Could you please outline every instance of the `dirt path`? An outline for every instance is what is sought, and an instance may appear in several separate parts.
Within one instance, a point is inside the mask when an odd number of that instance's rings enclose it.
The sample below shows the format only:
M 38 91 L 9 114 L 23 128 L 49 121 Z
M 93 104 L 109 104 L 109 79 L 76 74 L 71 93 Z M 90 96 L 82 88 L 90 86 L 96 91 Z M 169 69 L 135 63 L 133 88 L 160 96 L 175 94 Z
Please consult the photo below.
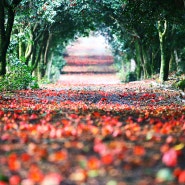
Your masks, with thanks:
M 64 85 L 75 85 L 73 84 L 80 85 L 95 85 L 115 84 L 120 84 L 120 82 L 119 77 L 115 74 L 64 74 L 60 76 L 59 83 L 57 84 Z
M 58 84 L 65 85 L 65 84 L 69 86 L 70 85 L 95 85 L 100 84 L 98 85 L 105 84 L 119 84 L 121 83 L 119 78 L 113 65 L 113 57 L 111 56 L 69 56 L 65 58 L 67 62 L 67 65 L 62 69 L 62 73 L 63 73 L 60 77 Z

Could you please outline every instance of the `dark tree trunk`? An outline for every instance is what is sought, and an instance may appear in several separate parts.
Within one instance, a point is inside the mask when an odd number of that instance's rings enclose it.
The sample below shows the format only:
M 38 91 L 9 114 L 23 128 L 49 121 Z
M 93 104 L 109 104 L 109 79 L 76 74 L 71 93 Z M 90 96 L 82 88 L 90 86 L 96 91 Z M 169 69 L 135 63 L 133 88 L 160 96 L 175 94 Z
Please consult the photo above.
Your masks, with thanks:
M 8 48 L 10 43 L 10 39 L 14 22 L 15 14 L 14 8 L 22 1 L 20 0 L 14 0 L 12 1 L 0 0 L 0 75 L 3 76 L 6 74 L 6 56 Z M 5 24 L 5 20 L 7 17 L 7 21 Z
M 10 43 L 10 39 L 13 26 L 14 21 L 15 13 L 13 9 L 13 6 L 9 5 L 5 5 L 4 1 L 0 1 L 0 62 L 1 66 L 0 71 L 0 75 L 3 76 L 6 74 L 6 56 L 8 47 Z M 7 17 L 8 19 L 6 25 L 5 24 L 5 20 L 6 16 L 5 13 L 5 9 L 7 9 Z
M 2 1 L 0 1 L 0 75 L 4 75 L 6 72 L 6 58 L 5 45 L 6 41 L 5 28 L 5 13 L 4 6 Z

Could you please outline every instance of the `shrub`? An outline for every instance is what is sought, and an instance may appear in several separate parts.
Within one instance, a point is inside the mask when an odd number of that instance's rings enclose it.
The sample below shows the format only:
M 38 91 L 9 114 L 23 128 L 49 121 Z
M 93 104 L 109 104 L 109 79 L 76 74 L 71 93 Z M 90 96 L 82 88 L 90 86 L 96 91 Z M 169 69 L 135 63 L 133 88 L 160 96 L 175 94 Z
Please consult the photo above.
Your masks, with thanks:
M 185 89 L 185 79 L 181 80 L 177 82 L 174 84 L 173 84 L 175 87 L 180 89 L 184 91 Z
M 38 85 L 36 79 L 33 77 L 32 77 L 30 68 L 22 62 L 17 59 L 13 61 L 8 64 L 8 69 L 6 74 L 1 80 L 0 85 L 0 89 L 1 91 L 12 90 L 17 90 L 31 88 L 38 88 Z
M 135 72 L 129 72 L 126 74 L 125 81 L 126 82 L 136 81 L 137 80 L 137 76 Z

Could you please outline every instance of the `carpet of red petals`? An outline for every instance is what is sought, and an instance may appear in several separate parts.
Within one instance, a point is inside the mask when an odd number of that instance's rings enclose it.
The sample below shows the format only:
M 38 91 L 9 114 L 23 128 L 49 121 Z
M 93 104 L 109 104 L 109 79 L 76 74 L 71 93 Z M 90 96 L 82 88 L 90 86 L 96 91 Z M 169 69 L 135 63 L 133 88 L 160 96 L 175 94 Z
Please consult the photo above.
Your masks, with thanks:
M 63 68 L 62 72 L 66 74 L 86 73 L 84 74 L 89 73 L 99 74 L 103 73 L 106 74 L 110 74 L 114 73 L 114 77 L 116 71 L 113 65 L 113 57 L 111 56 L 69 56 L 65 58 L 67 65 Z
M 156 86 L 152 80 L 148 80 L 124 84 L 120 84 L 118 77 L 113 74 L 93 74 L 74 75 L 63 74 L 57 84 L 42 85 L 40 90 L 27 90 L 4 92 L 0 92 L 0 185 L 181 185 L 185 184 L 185 107 L 181 101 L 179 92 L 166 89 Z M 92 61 L 92 56 L 90 64 L 99 65 L 96 60 Z M 79 60 L 72 59 L 73 63 L 77 62 L 79 66 Z
M 185 184 L 185 108 L 178 98 L 179 94 L 178 92 L 152 87 L 150 81 L 137 82 L 125 84 L 99 85 L 74 85 L 56 84 L 49 87 L 38 90 L 26 90 L 0 93 L 0 185 L 147 185 L 168 184 L 170 185 Z
M 71 66 L 72 65 L 78 66 L 85 65 L 90 65 L 88 64 L 95 65 L 101 65 L 105 64 L 108 65 L 113 64 L 113 57 L 111 56 L 69 56 L 64 59 L 68 62 L 66 63 Z
M 105 65 L 99 66 L 95 66 L 92 65 L 88 66 L 77 66 L 79 67 L 73 66 L 66 66 L 63 68 L 63 72 L 66 73 L 71 74 L 75 73 L 73 74 L 80 73 L 101 73 L 99 74 L 104 73 L 115 73 L 116 71 L 114 67 L 110 65 L 111 66 L 103 66 Z

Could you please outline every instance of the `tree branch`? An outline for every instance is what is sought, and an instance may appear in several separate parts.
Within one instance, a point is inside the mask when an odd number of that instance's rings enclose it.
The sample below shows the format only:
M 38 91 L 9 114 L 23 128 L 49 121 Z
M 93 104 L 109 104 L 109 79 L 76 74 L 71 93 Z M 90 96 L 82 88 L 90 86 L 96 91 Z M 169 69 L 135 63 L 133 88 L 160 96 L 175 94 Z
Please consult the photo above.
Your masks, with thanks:
M 26 62 L 27 64 L 29 59 L 30 59 L 33 49 L 33 45 L 31 44 L 27 46 L 25 57 L 26 58 Z
M 167 29 L 167 21 L 165 19 L 164 26 L 164 32 L 163 30 L 162 35 L 163 37 L 166 33 Z
M 160 37 L 164 37 L 166 33 L 167 29 L 167 22 L 165 19 L 164 24 L 164 28 L 162 32 L 161 28 L 162 29 L 161 21 L 158 21 L 158 28 Z

